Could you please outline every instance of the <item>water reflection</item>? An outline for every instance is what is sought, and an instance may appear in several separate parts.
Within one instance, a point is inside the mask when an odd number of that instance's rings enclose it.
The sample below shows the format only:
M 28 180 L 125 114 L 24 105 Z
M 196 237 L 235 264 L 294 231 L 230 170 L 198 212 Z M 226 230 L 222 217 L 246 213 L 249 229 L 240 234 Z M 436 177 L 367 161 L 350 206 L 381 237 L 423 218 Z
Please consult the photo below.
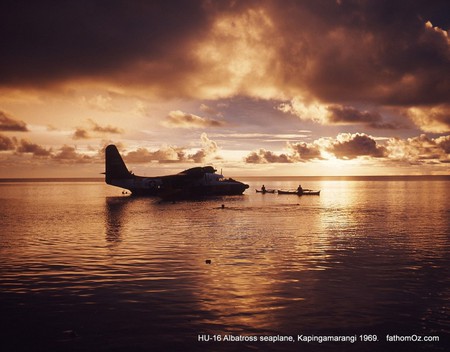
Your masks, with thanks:
M 127 217 L 125 212 L 127 207 L 128 203 L 132 201 L 132 197 L 106 197 L 105 208 L 105 223 L 106 241 L 112 245 L 117 244 L 121 241 L 121 233 L 123 229 L 123 223 L 126 221 Z
M 448 239 L 445 221 L 442 221 L 446 208 L 441 200 L 436 202 L 436 197 L 430 197 L 430 185 L 416 184 L 400 185 L 394 182 L 386 184 L 382 191 L 377 184 L 367 184 L 367 188 L 374 187 L 375 192 L 363 192 L 347 181 L 340 191 L 340 204 L 329 211 L 328 207 L 321 212 L 322 222 L 321 233 L 329 233 L 327 268 L 319 281 L 318 297 L 323 297 L 319 305 L 325 306 L 330 297 L 334 296 L 333 305 L 326 309 L 335 316 L 344 317 L 348 315 L 352 318 L 345 326 L 354 326 L 373 325 L 379 331 L 423 331 L 434 325 L 436 321 L 445 322 L 445 315 L 442 311 L 442 306 L 448 299 L 448 285 L 443 278 L 435 275 L 442 270 L 446 270 L 439 262 L 448 262 Z M 426 306 L 418 302 L 428 300 Z M 405 192 L 405 188 L 412 188 L 410 192 Z M 443 302 L 440 297 L 447 297 Z M 336 311 L 340 306 L 343 311 Z M 388 315 L 391 319 L 385 322 Z
M 450 302 L 449 273 L 449 204 L 445 194 L 448 184 L 353 182 L 317 181 L 306 186 L 323 190 L 320 197 L 305 197 L 249 194 L 243 197 L 227 197 L 194 202 L 160 203 L 153 199 L 102 195 L 102 186 L 84 193 L 76 187 L 62 186 L 49 197 L 35 202 L 27 196 L 14 197 L 10 207 L 0 204 L 5 215 L 1 220 L 4 230 L 0 250 L 0 299 L 2 310 L 8 318 L 5 334 L 15 340 L 40 341 L 50 350 L 65 348 L 70 344 L 77 349 L 120 349 L 132 343 L 143 349 L 178 350 L 198 350 L 197 337 L 199 333 L 285 334 L 310 333 L 408 333 L 447 334 Z M 236 344 L 231 347 L 236 350 L 253 349 L 261 346 Z M 69 341 L 62 333 L 69 330 L 76 331 L 78 337 Z M 293 188 L 297 183 L 280 182 L 279 188 Z M 111 342 L 101 346 L 98 335 Z M 228 349 L 226 345 L 215 346 L 211 350 Z M 85 196 L 72 197 L 73 190 Z
M 214 312 L 213 319 L 204 323 L 210 323 L 209 331 L 213 330 L 217 333 L 225 331 L 237 332 L 250 331 L 261 333 L 279 331 L 283 323 L 282 315 L 276 313 L 293 307 L 291 303 L 305 299 L 293 291 L 279 286 L 284 281 L 283 272 L 291 270 L 301 271 L 306 270 L 316 261 L 317 254 L 310 252 L 311 241 L 303 242 L 296 235 L 306 238 L 314 227 L 308 225 L 316 222 L 313 216 L 307 220 L 301 218 L 302 209 L 295 203 L 293 204 L 270 205 L 265 207 L 243 206 L 238 207 L 230 206 L 201 217 L 187 218 L 190 230 L 195 230 L 196 236 L 192 240 L 197 240 L 196 247 L 200 247 L 204 252 L 203 257 L 212 259 L 212 263 L 194 291 L 205 311 Z M 272 221 L 275 213 L 279 222 Z M 299 234 L 299 229 L 304 229 L 303 233 Z M 205 225 L 215 224 L 211 227 Z

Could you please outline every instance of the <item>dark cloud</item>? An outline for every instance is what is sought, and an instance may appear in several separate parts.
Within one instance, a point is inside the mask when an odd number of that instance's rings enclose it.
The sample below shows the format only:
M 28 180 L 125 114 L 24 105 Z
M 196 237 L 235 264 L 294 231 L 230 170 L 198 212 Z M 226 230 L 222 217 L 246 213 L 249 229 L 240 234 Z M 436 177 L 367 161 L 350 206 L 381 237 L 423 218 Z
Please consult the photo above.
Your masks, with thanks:
M 91 126 L 89 129 L 85 128 L 77 128 L 74 133 L 72 137 L 72 138 L 76 140 L 81 139 L 88 139 L 93 138 L 93 136 L 89 131 L 94 132 L 94 136 L 100 134 L 119 134 L 123 133 L 123 130 L 117 127 L 112 126 L 108 125 L 106 126 L 102 126 L 97 123 L 91 119 L 88 120 Z
M 21 154 L 31 154 L 35 157 L 46 159 L 53 160 L 59 163 L 89 163 L 94 162 L 98 160 L 90 156 L 76 151 L 76 148 L 69 146 L 65 145 L 60 148 L 57 152 L 53 152 L 52 148 L 48 149 L 35 143 L 22 139 L 18 144 L 16 148 L 16 153 Z
M 10 138 L 1 134 L 0 135 L 0 151 L 5 151 L 14 150 L 16 146 L 16 142 L 15 139 Z
M 0 84 L 29 84 L 33 85 L 65 80 L 74 77 L 108 76 L 115 73 L 119 76 L 124 67 L 142 62 L 154 63 L 166 60 L 167 65 L 189 66 L 188 62 L 180 60 L 185 47 L 192 39 L 201 37 L 208 22 L 203 1 L 114 1 L 110 2 L 81 0 L 74 2 L 63 3 L 51 1 L 2 1 L 0 7 L 0 41 L 2 52 L 0 59 Z
M 90 163 L 94 161 L 94 160 L 95 159 L 90 156 L 81 153 L 77 153 L 76 148 L 70 146 L 64 145 L 59 150 L 56 154 L 52 155 L 52 159 L 58 162 L 66 164 L 66 163 L 73 164 L 71 163 L 79 164 Z
M 219 127 L 226 125 L 223 121 L 207 118 L 201 117 L 193 114 L 187 113 L 178 110 L 176 111 L 171 111 L 163 123 L 165 125 L 169 127 L 186 128 L 196 128 Z
M 353 159 L 360 156 L 366 156 L 379 158 L 380 157 L 386 157 L 386 147 L 377 145 L 377 143 L 372 137 L 365 134 L 360 133 L 352 134 L 340 134 L 337 139 L 328 150 L 330 152 L 334 154 L 337 158 L 344 159 Z
M 315 159 L 322 159 L 320 148 L 319 146 L 313 144 L 309 144 L 302 142 L 298 143 L 288 143 L 288 147 L 293 151 L 293 154 L 291 158 L 298 161 L 307 161 Z
M 82 0 L 77 2 L 29 1 L 3 1 L 0 5 L 0 87 L 25 86 L 40 87 L 82 78 L 89 82 L 101 80 L 129 89 L 145 89 L 162 95 L 213 99 L 243 95 L 267 99 L 290 99 L 301 97 L 328 105 L 345 107 L 331 111 L 332 123 L 361 123 L 374 128 L 395 128 L 374 113 L 351 110 L 344 106 L 375 105 L 426 108 L 437 105 L 446 106 L 446 111 L 423 118 L 413 118 L 426 131 L 426 123 L 436 125 L 434 131 L 447 131 L 449 127 L 450 49 L 448 33 L 450 2 L 443 0 L 427 1 L 385 0 L 356 0 L 212 1 L 204 0 L 182 1 L 115 1 L 111 2 Z M 85 102 L 106 111 L 112 108 L 109 97 L 100 96 Z M 206 124 L 221 122 L 206 119 Z
M 76 140 L 81 139 L 87 139 L 91 138 L 87 130 L 81 128 L 77 128 L 74 133 L 72 137 L 72 138 Z
M 369 127 L 379 129 L 395 129 L 399 127 L 394 124 L 384 122 L 382 116 L 377 112 L 361 111 L 351 106 L 332 105 L 327 107 L 328 112 L 329 110 L 328 118 L 328 122 L 332 124 L 363 124 Z
M 28 129 L 25 123 L 26 122 L 16 120 L 7 115 L 4 111 L 0 111 L 0 131 L 14 131 L 23 132 L 28 131 Z
M 52 155 L 52 150 L 48 150 L 41 146 L 37 144 L 22 139 L 17 147 L 16 152 L 21 154 L 26 153 L 30 153 L 37 157 L 48 157 Z
M 258 164 L 271 163 L 291 163 L 293 162 L 291 158 L 287 155 L 285 154 L 276 154 L 270 151 L 261 148 L 257 151 L 252 152 L 244 159 L 246 163 Z
M 207 155 L 205 151 L 204 150 L 200 150 L 195 153 L 190 155 L 189 154 L 189 159 L 193 160 L 196 163 L 202 163 L 205 159 Z
M 119 1 L 109 2 L 85 0 L 61 4 L 50 1 L 6 1 L 0 5 L 0 26 L 2 54 L 0 58 L 0 84 L 37 84 L 82 77 L 101 77 L 124 82 L 164 86 L 168 94 L 177 80 L 181 81 L 193 72 L 211 71 L 219 73 L 219 67 L 202 66 L 203 60 L 197 56 L 198 43 L 209 38 L 208 33 L 217 21 L 235 17 L 234 28 L 250 8 L 261 17 L 259 22 L 249 22 L 254 26 L 271 28 L 268 36 L 250 41 L 246 44 L 265 44 L 275 51 L 269 58 L 261 56 L 259 60 L 270 60 L 265 76 L 272 76 L 267 81 L 282 89 L 307 90 L 322 100 L 330 102 L 365 100 L 396 104 L 430 104 L 448 100 L 449 76 L 442 73 L 449 70 L 449 50 L 448 37 L 434 25 L 449 25 L 443 14 L 450 12 L 448 1 L 408 1 L 404 0 L 358 1 L 299 0 L 271 1 L 162 1 L 140 2 Z M 224 42 L 210 42 L 212 50 L 227 41 L 248 33 L 224 33 L 220 39 Z M 207 78 L 201 85 L 214 85 L 224 77 L 218 74 Z M 130 67 L 139 67 L 140 76 L 132 77 L 125 75 Z M 226 51 L 227 59 L 233 59 L 240 52 Z
M 109 125 L 105 126 L 101 126 L 91 119 L 89 119 L 89 122 L 93 125 L 92 130 L 92 131 L 96 132 L 103 133 L 120 134 L 123 133 L 123 130 L 117 127 L 111 126 Z
M 351 101 L 361 101 L 405 105 L 432 104 L 448 100 L 450 84 L 448 74 L 442 74 L 449 71 L 449 49 L 448 36 L 442 31 L 427 23 L 430 19 L 428 3 L 424 1 L 415 2 L 382 0 L 384 1 L 342 1 L 338 2 L 324 1 L 289 1 L 275 4 L 271 12 L 285 35 L 278 52 L 285 63 L 284 73 L 292 72 L 297 74 L 285 75 L 287 83 L 294 87 L 303 87 L 322 101 L 339 103 Z M 450 5 L 444 6 L 449 14 Z

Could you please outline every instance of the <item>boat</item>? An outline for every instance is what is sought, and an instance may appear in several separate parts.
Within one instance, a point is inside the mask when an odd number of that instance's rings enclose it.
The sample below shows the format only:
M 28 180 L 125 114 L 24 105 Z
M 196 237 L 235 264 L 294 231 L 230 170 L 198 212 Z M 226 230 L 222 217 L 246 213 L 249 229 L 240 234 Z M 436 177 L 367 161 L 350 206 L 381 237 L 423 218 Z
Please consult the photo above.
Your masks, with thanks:
M 304 190 L 301 195 L 320 195 L 320 190 L 316 191 L 310 190 Z
M 278 194 L 284 195 L 288 194 L 301 196 L 304 195 L 320 195 L 320 189 L 319 191 L 309 190 L 304 190 L 301 192 L 296 191 L 298 190 L 292 191 L 278 190 Z
M 272 189 L 266 190 L 260 190 L 256 189 L 257 194 L 258 193 L 261 193 L 266 194 L 264 193 L 269 193 L 273 194 L 276 193 L 276 190 Z

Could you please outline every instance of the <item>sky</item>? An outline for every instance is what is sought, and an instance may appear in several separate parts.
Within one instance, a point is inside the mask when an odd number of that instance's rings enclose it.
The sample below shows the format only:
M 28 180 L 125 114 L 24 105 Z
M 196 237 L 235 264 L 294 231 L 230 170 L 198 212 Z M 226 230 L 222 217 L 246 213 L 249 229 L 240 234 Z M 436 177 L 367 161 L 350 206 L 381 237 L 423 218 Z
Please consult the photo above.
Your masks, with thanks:
M 0 2 L 0 178 L 25 177 L 100 177 L 104 169 L 104 147 L 115 143 L 134 174 L 150 176 L 170 174 L 193 166 L 212 165 L 227 176 L 426 175 L 450 174 L 450 7 L 449 1 L 281 0 L 99 1 L 16 1 Z

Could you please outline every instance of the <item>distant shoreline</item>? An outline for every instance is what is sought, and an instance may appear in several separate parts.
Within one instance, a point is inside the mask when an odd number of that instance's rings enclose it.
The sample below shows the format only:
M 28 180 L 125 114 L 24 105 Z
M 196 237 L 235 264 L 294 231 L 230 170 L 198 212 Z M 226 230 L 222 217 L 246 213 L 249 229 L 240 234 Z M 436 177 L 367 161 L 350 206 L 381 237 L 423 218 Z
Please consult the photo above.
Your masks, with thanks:
M 306 180 L 329 181 L 419 181 L 423 180 L 438 181 L 450 181 L 450 175 L 379 175 L 375 176 L 232 176 L 240 180 L 277 180 L 281 181 L 296 180 Z M 0 183 L 10 183 L 33 182 L 41 182 L 45 183 L 58 182 L 104 182 L 104 178 L 0 178 Z

